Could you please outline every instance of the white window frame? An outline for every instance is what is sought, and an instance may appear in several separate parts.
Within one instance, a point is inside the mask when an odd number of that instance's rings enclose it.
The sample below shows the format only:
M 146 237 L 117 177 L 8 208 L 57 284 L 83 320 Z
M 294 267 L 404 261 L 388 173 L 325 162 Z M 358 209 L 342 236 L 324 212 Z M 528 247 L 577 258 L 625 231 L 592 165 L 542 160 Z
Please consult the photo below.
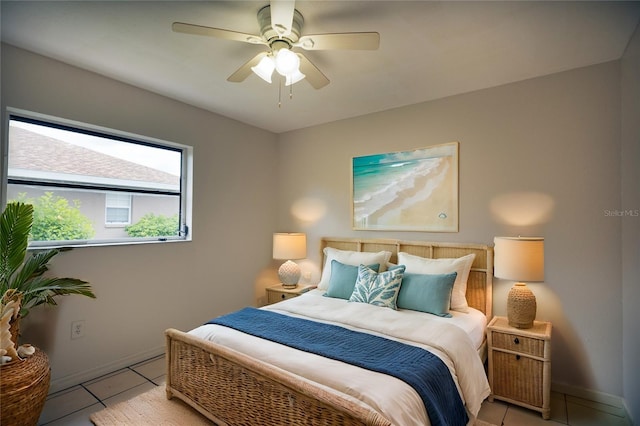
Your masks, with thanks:
M 51 116 L 15 108 L 7 107 L 4 122 L 4 129 L 0 152 L 2 156 L 2 169 L 0 199 L 1 206 L 5 206 L 7 201 L 7 188 L 9 184 L 20 183 L 17 179 L 9 178 L 8 162 L 9 126 L 10 121 L 15 119 L 70 130 L 111 138 L 122 141 L 169 149 L 181 152 L 180 200 L 179 217 L 179 235 L 163 237 L 133 237 L 113 239 L 102 239 L 59 241 L 30 241 L 29 248 L 42 248 L 76 246 L 94 246 L 187 241 L 192 241 L 191 227 L 193 190 L 193 147 L 186 145 L 85 123 Z M 45 183 L 51 186 L 57 186 L 49 182 Z
M 105 195 L 105 226 L 122 226 L 131 224 L 131 217 L 132 201 L 133 195 L 129 193 L 111 192 L 107 192 Z M 110 209 L 124 209 L 127 208 L 127 219 L 124 221 L 109 220 L 109 213 Z M 126 201 L 122 205 L 119 203 Z

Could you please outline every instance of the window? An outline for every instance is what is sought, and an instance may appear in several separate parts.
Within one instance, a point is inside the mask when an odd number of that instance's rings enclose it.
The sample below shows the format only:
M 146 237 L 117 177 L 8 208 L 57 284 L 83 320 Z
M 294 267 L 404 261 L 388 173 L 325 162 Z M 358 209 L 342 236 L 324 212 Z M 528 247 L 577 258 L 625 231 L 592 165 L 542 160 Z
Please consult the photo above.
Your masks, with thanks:
M 105 205 L 106 203 L 105 220 L 106 225 L 117 225 L 130 224 L 131 216 L 131 201 L 132 197 L 131 194 L 121 193 L 112 193 L 108 192 L 106 195 Z
M 9 110 L 8 121 L 6 182 L 6 201 L 23 201 L 34 205 L 34 221 L 30 246 L 86 245 L 177 240 L 189 239 L 188 230 L 190 203 L 191 173 L 188 167 L 191 162 L 192 148 L 186 146 L 122 132 L 20 111 Z

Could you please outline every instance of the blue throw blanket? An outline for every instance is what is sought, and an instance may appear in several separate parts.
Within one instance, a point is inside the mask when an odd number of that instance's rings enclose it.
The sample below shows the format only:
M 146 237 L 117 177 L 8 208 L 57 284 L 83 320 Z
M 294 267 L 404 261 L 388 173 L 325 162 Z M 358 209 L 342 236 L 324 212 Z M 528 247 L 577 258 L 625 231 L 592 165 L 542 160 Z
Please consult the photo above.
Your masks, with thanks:
M 213 319 L 207 324 L 216 324 L 232 328 L 242 332 L 311 353 L 396 377 L 413 387 L 423 400 L 432 426 L 447 426 L 466 425 L 468 420 L 465 408 L 447 366 L 436 356 L 424 349 L 381 337 L 351 330 L 342 327 L 289 316 L 255 308 L 245 308 L 239 311 Z

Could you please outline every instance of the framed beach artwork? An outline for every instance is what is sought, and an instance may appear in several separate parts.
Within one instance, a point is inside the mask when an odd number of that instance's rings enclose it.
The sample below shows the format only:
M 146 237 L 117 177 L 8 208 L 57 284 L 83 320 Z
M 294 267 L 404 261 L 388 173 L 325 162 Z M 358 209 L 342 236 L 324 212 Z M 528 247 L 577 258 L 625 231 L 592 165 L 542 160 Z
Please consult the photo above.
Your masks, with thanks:
M 453 142 L 414 150 L 357 157 L 352 158 L 352 215 L 353 229 L 360 230 L 449 232 L 458 232 L 458 160 L 459 142 Z

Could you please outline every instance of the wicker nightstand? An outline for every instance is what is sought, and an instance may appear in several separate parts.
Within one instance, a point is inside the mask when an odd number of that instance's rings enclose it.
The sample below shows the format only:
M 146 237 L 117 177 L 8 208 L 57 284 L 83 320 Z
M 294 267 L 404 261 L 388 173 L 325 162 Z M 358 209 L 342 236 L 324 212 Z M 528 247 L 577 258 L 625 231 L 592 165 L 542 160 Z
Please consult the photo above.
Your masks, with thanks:
M 528 329 L 520 329 L 509 326 L 506 317 L 494 317 L 488 326 L 488 371 L 491 390 L 490 401 L 496 398 L 534 410 L 540 411 L 544 419 L 550 419 L 550 373 L 551 365 L 550 356 L 551 346 L 550 342 L 552 326 L 550 322 L 535 321 L 533 327 Z
M 316 287 L 315 285 L 299 285 L 294 288 L 286 288 L 282 284 L 266 288 L 267 294 L 267 304 L 272 304 L 287 299 L 291 298 L 296 297 Z

